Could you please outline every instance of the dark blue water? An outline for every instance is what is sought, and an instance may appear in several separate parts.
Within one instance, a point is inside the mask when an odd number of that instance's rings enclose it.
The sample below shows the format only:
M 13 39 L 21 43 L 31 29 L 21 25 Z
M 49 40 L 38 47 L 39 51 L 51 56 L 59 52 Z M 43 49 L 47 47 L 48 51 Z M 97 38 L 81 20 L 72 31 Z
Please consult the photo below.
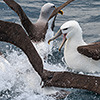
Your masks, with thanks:
M 88 43 L 98 41 L 100 40 L 100 0 L 76 0 L 70 4 L 63 9 L 64 13 L 64 16 L 58 15 L 56 22 L 56 26 L 54 31 L 56 32 L 63 23 L 69 20 L 77 20 L 80 24 L 83 30 L 83 34 L 84 40 Z M 32 22 L 35 23 L 39 16 L 40 11 L 41 7 L 44 3 L 50 2 L 56 4 L 54 5 L 58 6 L 65 2 L 65 0 L 16 0 L 22 7 L 25 12 Z M 96 94 L 92 92 L 81 90 L 72 90 L 72 93 L 68 96 L 68 100 L 100 100 L 100 95 Z M 16 13 L 14 12 L 1 0 L 0 3 L 0 20 L 8 21 L 18 23 L 20 24 L 20 21 Z M 51 63 L 55 64 L 57 63 L 61 63 L 61 65 L 63 65 L 63 61 L 62 63 L 61 59 L 63 56 L 63 49 L 60 54 L 57 49 L 57 47 L 53 52 L 53 56 L 49 55 L 49 57 L 48 62 Z M 5 52 L 10 49 L 10 51 L 13 47 L 12 46 L 8 46 L 8 44 L 1 42 L 0 45 L 0 51 L 5 51 Z M 59 47 L 60 42 L 58 43 L 57 41 L 56 48 L 58 45 Z M 59 38 L 58 41 L 61 41 L 61 38 Z M 12 92 L 8 93 L 11 94 L 11 93 Z M 0 99 L 0 100 L 4 100 L 2 99 Z M 9 99 L 4 99 L 7 100 Z M 53 47 L 55 48 L 55 46 Z

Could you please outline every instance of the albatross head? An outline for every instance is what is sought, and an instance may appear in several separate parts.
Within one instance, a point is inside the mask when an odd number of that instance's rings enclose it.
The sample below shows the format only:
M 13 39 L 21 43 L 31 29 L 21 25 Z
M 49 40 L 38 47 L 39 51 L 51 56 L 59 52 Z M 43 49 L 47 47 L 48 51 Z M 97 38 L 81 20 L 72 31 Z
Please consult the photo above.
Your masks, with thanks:
M 54 37 L 49 40 L 48 43 L 51 43 L 49 42 L 55 39 L 61 35 L 63 34 L 63 41 L 59 49 L 59 52 L 66 41 L 68 38 L 68 40 L 73 39 L 73 38 L 78 39 L 82 37 L 82 30 L 78 22 L 74 20 L 70 20 L 72 21 L 68 21 L 63 24 L 60 28 L 58 32 L 56 33 Z
M 73 37 L 78 36 L 82 33 L 82 30 L 78 22 L 74 20 L 70 21 L 68 21 L 63 24 L 60 28 L 61 33 L 65 36 L 66 36 L 67 39 L 69 39 Z M 80 34 L 79 35 L 79 33 L 80 33 Z
M 40 15 L 39 19 L 46 20 L 48 20 L 53 11 L 56 9 L 55 5 L 52 3 L 47 3 L 43 5 L 40 12 Z M 63 11 L 61 10 L 57 13 L 63 14 Z

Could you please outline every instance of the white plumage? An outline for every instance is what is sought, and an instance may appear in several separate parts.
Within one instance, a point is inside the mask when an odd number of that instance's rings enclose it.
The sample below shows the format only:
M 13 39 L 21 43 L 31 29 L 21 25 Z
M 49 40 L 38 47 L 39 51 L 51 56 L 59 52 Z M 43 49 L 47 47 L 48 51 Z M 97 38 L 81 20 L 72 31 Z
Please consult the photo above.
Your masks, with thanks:
M 73 21 L 69 21 L 65 23 L 61 26 L 61 30 L 63 30 L 65 28 L 70 28 L 67 30 L 67 34 L 66 36 L 67 40 L 65 44 L 64 54 L 65 60 L 70 68 L 75 70 L 76 71 L 91 72 L 99 71 L 100 73 L 100 65 L 97 64 L 100 63 L 100 61 L 96 61 L 90 58 L 88 58 L 88 57 L 81 54 L 77 51 L 77 48 L 78 46 L 87 45 L 84 41 L 82 37 L 82 30 L 79 24 L 77 23 L 79 22 Z
M 62 34 L 63 34 L 63 42 L 59 50 L 60 50 L 63 44 L 65 43 L 64 52 L 64 54 L 65 60 L 68 65 L 68 67 L 72 69 L 73 70 L 77 71 L 90 72 L 94 73 L 95 72 L 100 72 L 100 61 L 93 60 L 93 59 L 79 53 L 77 49 L 78 47 L 87 45 L 88 46 L 84 41 L 82 35 L 82 30 L 78 22 L 73 20 L 69 21 L 68 21 L 63 24 L 60 28 L 60 29 L 53 38 L 49 40 L 49 42 L 55 39 Z

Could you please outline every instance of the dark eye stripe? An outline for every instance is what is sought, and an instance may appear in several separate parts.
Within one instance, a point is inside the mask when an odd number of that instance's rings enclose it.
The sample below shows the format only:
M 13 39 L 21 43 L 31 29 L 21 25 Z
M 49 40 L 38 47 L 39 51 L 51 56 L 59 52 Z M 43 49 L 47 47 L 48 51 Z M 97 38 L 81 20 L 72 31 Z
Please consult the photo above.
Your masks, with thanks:
M 51 6 L 51 8 L 55 8 L 55 6 Z
M 67 30 L 69 28 L 66 28 L 62 30 Z

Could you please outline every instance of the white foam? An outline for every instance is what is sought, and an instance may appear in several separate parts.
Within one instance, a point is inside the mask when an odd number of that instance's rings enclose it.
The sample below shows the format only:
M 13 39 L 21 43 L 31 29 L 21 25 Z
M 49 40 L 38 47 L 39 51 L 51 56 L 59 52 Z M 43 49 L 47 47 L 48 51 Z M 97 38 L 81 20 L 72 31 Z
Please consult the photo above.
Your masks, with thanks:
M 47 95 L 55 93 L 58 91 L 57 89 L 53 87 L 49 88 L 41 88 L 40 82 L 41 84 L 41 79 L 37 73 L 36 73 L 28 60 L 27 56 L 22 52 L 22 54 L 18 54 L 18 52 L 14 51 L 12 53 L 8 54 L 7 55 L 6 59 L 8 60 L 7 62 L 8 64 L 3 68 L 2 69 L 0 73 L 0 89 L 1 91 L 5 89 L 5 90 L 7 89 L 11 90 L 11 88 L 13 88 L 13 92 L 17 93 L 17 92 L 21 94 L 19 95 L 14 97 L 14 100 L 21 100 L 25 98 L 25 100 L 32 100 L 34 97 L 34 100 L 54 100 L 54 98 L 53 97 L 45 96 Z M 56 70 L 60 71 L 62 68 L 55 65 L 50 65 L 46 63 L 44 64 L 45 68 L 46 69 L 56 71 Z M 5 63 L 4 61 L 3 63 Z M 9 64 L 10 62 L 10 66 Z M 39 99 L 40 98 L 42 99 Z
M 34 100 L 32 99 L 37 100 L 56 100 L 52 97 L 47 96 L 48 94 L 52 94 L 56 92 L 57 91 L 59 91 L 59 89 L 53 87 L 51 88 L 41 88 L 40 81 L 41 83 L 41 79 L 37 73 L 36 73 L 28 60 L 27 56 L 22 52 L 22 54 L 19 54 L 19 53 L 15 51 L 9 54 L 7 54 L 7 61 L 2 57 L 0 57 L 0 62 L 3 62 L 1 63 L 0 64 L 3 65 L 1 64 L 5 65 L 4 64 L 6 65 L 1 67 L 0 72 L 0 91 L 9 89 L 10 91 L 13 87 L 13 91 L 15 94 L 17 93 L 21 93 L 18 95 L 16 95 L 10 100 Z M 44 68 L 51 71 L 62 71 L 66 70 L 61 66 L 55 65 L 49 65 L 48 63 L 44 63 Z M 100 76 L 97 74 L 95 74 L 95 76 Z
M 50 46 L 48 43 L 48 40 L 54 36 L 54 33 L 51 28 L 52 22 L 53 24 L 54 16 L 53 18 L 49 20 L 48 25 L 47 34 L 46 32 L 45 40 L 40 42 L 35 43 L 37 42 L 34 43 L 32 42 L 35 47 L 37 51 L 41 57 L 41 58 L 45 59 L 43 58 L 47 58 L 48 57 L 46 56 L 52 52 L 53 42 L 53 41 L 50 42 Z
M 10 80 L 12 80 L 16 77 L 12 74 L 13 72 L 12 66 L 10 64 L 4 57 L 0 56 L 0 91 L 5 90 L 11 88 L 11 85 L 15 84 L 13 83 L 15 82 Z

